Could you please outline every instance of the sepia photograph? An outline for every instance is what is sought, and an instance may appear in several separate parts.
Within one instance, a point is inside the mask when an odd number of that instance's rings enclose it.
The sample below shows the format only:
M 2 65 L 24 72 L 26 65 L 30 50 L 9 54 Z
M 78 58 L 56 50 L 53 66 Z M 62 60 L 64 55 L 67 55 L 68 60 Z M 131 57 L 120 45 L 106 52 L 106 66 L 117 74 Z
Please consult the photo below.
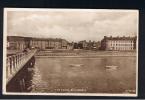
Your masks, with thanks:
M 4 95 L 52 95 L 75 96 L 132 96 L 134 97 L 138 95 L 138 35 L 139 15 L 138 10 L 116 9 L 54 9 L 46 8 L 48 9 L 40 8 L 4 8 L 4 16 L 3 49 L 3 89 L 2 91 Z

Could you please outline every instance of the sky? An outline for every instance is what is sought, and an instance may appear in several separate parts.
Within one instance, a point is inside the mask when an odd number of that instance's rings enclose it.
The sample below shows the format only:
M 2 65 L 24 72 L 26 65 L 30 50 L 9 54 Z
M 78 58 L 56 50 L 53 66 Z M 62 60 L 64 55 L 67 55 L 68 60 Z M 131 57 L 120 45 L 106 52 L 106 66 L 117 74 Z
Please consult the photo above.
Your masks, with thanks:
M 78 41 L 85 40 L 89 41 L 90 40 L 97 41 L 101 40 L 105 36 L 136 36 L 138 33 L 138 12 L 135 10 L 67 10 L 62 9 L 60 10 L 40 10 L 42 11 L 34 10 L 30 10 L 25 11 L 25 10 L 12 11 L 7 11 L 7 34 L 10 36 L 22 36 L 31 37 L 52 38 L 61 38 L 65 39 L 69 41 Z

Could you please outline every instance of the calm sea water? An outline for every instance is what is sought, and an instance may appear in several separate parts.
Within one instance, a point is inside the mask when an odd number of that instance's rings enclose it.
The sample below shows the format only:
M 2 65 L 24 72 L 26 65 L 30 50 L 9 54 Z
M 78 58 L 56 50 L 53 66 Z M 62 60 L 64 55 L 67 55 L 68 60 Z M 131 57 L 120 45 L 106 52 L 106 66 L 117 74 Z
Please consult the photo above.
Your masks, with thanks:
M 74 93 L 72 92 L 79 93 L 123 93 L 128 90 L 135 91 L 136 85 L 136 58 L 134 57 L 106 57 L 86 58 L 52 58 L 40 57 L 36 57 L 36 63 L 34 67 L 34 73 L 32 79 L 32 91 L 30 92 L 60 93 L 66 93 L 64 92 L 70 93 Z M 119 66 L 115 69 L 110 70 L 106 69 L 106 66 Z M 77 66 L 72 66 L 75 65 Z

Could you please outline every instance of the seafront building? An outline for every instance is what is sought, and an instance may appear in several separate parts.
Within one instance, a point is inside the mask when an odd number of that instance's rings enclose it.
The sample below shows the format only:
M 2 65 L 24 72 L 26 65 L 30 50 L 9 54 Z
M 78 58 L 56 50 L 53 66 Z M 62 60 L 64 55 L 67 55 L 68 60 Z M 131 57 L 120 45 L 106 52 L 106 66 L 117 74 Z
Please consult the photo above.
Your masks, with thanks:
M 86 40 L 80 41 L 77 43 L 71 43 L 64 39 L 58 38 L 36 38 L 28 37 L 12 36 L 7 36 L 7 49 L 10 50 L 21 50 L 21 51 L 25 49 L 26 48 L 37 48 L 41 50 L 54 49 L 65 49 L 63 50 L 70 49 L 76 49 L 93 50 L 113 50 L 111 51 L 116 50 L 120 51 L 135 50 L 136 48 L 136 41 L 137 37 L 115 37 L 109 36 L 111 37 L 103 36 L 105 37 L 101 41 L 91 41 L 91 40 L 87 42 Z
M 7 39 L 7 49 L 10 50 L 23 50 L 28 47 L 28 43 L 26 38 L 18 36 L 8 36 Z
M 56 39 L 52 38 L 31 38 L 30 41 L 30 47 L 36 47 L 43 50 L 48 49 L 67 49 L 68 45 L 68 41 L 64 40 L 66 39 L 62 39 L 54 38 Z
M 7 39 L 7 49 L 10 50 L 24 50 L 26 48 L 38 48 L 42 50 L 49 49 L 72 49 L 72 48 L 69 42 L 64 39 L 54 38 L 34 38 L 28 37 L 12 36 L 8 36 Z
M 137 37 L 124 37 L 126 36 L 120 37 L 115 37 L 109 36 L 111 37 L 104 36 L 104 37 L 101 42 L 101 50 L 112 50 L 125 51 L 130 50 L 128 51 L 133 50 L 137 49 L 136 48 L 136 41 Z

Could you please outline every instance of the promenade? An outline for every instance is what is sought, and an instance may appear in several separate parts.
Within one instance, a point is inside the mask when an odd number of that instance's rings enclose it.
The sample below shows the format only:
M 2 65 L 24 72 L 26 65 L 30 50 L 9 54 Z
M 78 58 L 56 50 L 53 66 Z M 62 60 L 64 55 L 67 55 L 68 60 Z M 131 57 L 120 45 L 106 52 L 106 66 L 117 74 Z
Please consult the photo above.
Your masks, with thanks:
M 97 57 L 101 56 L 99 57 L 104 56 L 125 56 L 123 57 L 127 56 L 125 57 L 132 56 L 136 56 L 136 52 L 134 51 L 97 51 L 83 50 L 74 51 L 76 50 L 71 51 L 73 50 L 68 51 L 70 50 L 62 51 L 53 51 L 47 50 L 49 51 L 40 51 L 35 55 L 38 57 L 42 57 L 40 56 L 45 57 Z

